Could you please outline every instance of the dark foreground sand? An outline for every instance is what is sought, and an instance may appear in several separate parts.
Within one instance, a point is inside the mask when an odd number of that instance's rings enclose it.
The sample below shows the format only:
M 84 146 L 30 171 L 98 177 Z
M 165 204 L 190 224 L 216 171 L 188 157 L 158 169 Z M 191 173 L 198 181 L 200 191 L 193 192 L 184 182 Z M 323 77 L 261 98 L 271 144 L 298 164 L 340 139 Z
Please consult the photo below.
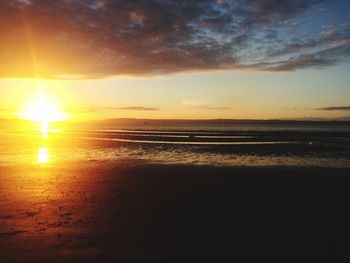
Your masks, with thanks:
M 58 165 L 51 167 L 0 166 L 0 262 L 204 262 L 350 262 L 350 218 L 349 214 L 350 188 L 350 169 L 300 168 L 231 168 L 143 164 L 129 161 L 121 163 L 89 163 Z

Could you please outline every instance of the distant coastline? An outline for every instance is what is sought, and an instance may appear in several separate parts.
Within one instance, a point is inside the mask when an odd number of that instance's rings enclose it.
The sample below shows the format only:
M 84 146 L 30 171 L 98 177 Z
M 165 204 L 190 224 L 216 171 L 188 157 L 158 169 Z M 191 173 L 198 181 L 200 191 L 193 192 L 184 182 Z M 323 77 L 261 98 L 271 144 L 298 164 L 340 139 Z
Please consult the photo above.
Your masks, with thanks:
M 350 118 L 346 117 L 341 119 L 148 119 L 126 118 L 119 118 L 95 120 L 73 121 L 59 123 L 52 123 L 52 127 L 57 124 L 62 128 L 66 127 L 95 128 L 101 127 L 134 126 L 144 127 L 151 126 L 185 126 L 192 125 L 196 126 L 205 125 L 223 126 L 236 125 L 276 125 L 317 126 L 350 126 Z M 16 119 L 0 119 L 0 129 L 4 129 L 6 130 L 13 129 L 17 130 L 24 126 L 29 127 L 37 125 L 31 121 Z

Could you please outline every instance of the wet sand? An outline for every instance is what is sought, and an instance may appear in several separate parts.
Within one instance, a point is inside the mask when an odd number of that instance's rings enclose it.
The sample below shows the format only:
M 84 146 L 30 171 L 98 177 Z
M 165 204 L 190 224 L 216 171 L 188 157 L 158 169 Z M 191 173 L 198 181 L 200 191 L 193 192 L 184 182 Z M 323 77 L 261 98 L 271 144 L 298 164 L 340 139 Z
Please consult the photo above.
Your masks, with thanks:
M 89 162 L 41 166 L 0 166 L 0 262 L 181 262 L 185 261 L 198 262 L 202 261 L 217 262 L 349 262 L 350 218 L 348 211 L 350 196 L 350 169 L 267 167 L 242 168 L 176 165 L 160 165 L 129 161 L 121 162 Z

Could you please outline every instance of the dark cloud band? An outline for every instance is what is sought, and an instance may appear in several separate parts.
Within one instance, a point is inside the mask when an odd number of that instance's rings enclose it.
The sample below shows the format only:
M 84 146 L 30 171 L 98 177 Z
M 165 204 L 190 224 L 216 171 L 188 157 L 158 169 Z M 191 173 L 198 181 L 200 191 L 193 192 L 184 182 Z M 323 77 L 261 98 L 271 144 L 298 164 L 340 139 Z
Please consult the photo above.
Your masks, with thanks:
M 0 62 L 0 77 L 31 77 L 35 76 L 53 78 L 97 78 L 116 75 L 154 75 L 188 71 L 245 69 L 279 71 L 288 71 L 301 68 L 329 66 L 344 60 L 350 55 L 350 27 L 346 24 L 336 30 L 325 32 L 319 35 L 312 33 L 307 41 L 302 40 L 298 34 L 292 39 L 279 36 L 293 29 L 297 23 L 293 20 L 325 2 L 321 0 L 201 0 L 137 0 L 133 1 L 119 0 L 2 0 L 0 4 Z

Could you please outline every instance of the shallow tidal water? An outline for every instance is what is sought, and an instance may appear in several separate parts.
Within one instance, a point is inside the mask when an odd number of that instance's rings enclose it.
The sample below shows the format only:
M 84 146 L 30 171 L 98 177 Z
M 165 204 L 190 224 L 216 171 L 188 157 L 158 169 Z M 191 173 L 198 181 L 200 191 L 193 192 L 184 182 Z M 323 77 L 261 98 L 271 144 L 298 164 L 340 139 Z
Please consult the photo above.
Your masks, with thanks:
M 161 128 L 156 129 L 110 129 L 88 130 L 71 130 L 51 132 L 47 137 L 43 138 L 40 132 L 32 131 L 28 133 L 8 131 L 1 133 L 0 152 L 0 164 L 51 163 L 58 163 L 82 161 L 102 161 L 139 160 L 161 164 L 180 164 L 226 166 L 305 166 L 328 167 L 350 167 L 350 132 L 346 128 L 338 127 L 338 129 L 329 127 L 305 130 L 305 128 L 285 127 L 256 128 L 255 130 L 243 129 L 223 129 L 212 127 L 198 127 L 198 130 L 181 127 Z

